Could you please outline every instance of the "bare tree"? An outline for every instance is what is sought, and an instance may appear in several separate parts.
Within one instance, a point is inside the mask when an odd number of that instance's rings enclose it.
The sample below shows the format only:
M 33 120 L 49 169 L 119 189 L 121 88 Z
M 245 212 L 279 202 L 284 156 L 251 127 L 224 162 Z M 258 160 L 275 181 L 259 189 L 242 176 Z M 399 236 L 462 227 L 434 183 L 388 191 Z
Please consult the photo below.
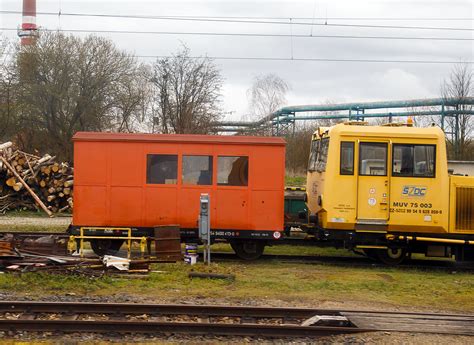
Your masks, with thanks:
M 17 83 L 17 76 L 11 59 L 12 47 L 9 41 L 4 36 L 0 35 L 0 138 L 5 140 L 9 138 L 17 128 L 16 103 L 15 87 Z
M 449 77 L 443 83 L 441 87 L 441 93 L 443 98 L 454 98 L 460 102 L 455 106 L 455 110 L 472 110 L 472 105 L 463 104 L 463 100 L 473 95 L 474 80 L 473 79 L 473 72 L 469 64 L 458 64 L 454 66 Z M 469 149 L 472 142 L 472 136 L 474 125 L 474 121 L 472 115 L 462 114 L 455 114 L 454 116 L 446 118 L 446 125 L 454 131 L 458 130 L 458 138 L 453 138 L 448 136 L 448 141 L 452 149 L 452 157 L 459 160 L 470 159 L 471 150 Z
M 307 165 L 310 151 L 312 136 L 318 126 L 313 123 L 308 123 L 304 122 L 304 123 L 297 124 L 294 133 L 285 137 L 287 143 L 286 148 L 286 170 L 288 175 L 298 176 L 302 176 L 306 175 Z
M 255 115 L 256 119 L 260 119 L 271 114 L 286 103 L 286 94 L 290 89 L 288 84 L 280 77 L 274 74 L 268 74 L 255 77 L 252 87 L 248 91 L 248 95 L 251 112 Z
M 131 131 L 134 117 L 139 110 L 142 97 L 141 87 L 143 80 L 140 76 L 140 67 L 135 58 L 117 49 L 110 40 L 93 36 L 89 36 L 83 39 L 58 33 L 42 33 L 35 45 L 19 48 L 16 57 L 19 79 L 19 94 L 22 129 L 18 136 L 19 143 L 29 149 L 36 148 L 53 151 L 63 159 L 72 159 L 71 138 L 76 131 Z
M 205 57 L 196 59 L 190 57 L 190 50 L 185 46 L 171 58 L 158 59 L 154 65 L 154 74 L 152 80 L 155 91 L 155 99 L 154 108 L 156 116 L 153 116 L 152 125 L 163 133 L 208 133 L 212 130 L 211 123 L 219 119 L 221 111 L 220 106 L 221 89 L 223 80 L 219 70 L 212 60 Z

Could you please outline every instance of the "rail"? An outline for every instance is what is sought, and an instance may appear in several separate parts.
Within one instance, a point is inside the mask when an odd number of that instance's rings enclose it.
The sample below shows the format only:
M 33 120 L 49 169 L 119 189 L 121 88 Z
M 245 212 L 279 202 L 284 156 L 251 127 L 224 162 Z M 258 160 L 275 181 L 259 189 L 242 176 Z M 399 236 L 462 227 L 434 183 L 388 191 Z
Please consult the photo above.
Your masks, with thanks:
M 53 302 L 24 301 L 0 301 L 0 331 L 43 331 L 80 332 L 153 333 L 172 332 L 176 333 L 276 337 L 314 337 L 338 334 L 385 331 L 468 335 L 474 335 L 474 315 L 452 314 L 412 313 L 379 311 L 319 309 L 311 308 L 284 308 L 266 307 L 154 304 L 115 303 Z

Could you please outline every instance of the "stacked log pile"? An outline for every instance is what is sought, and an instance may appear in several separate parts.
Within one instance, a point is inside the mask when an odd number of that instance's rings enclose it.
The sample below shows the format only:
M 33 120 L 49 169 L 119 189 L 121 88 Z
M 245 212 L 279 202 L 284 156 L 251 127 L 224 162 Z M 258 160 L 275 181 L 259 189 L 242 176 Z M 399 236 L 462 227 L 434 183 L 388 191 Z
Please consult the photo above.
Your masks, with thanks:
M 0 213 L 4 213 L 10 210 L 20 209 L 25 210 L 37 210 L 41 209 L 51 216 L 55 213 L 59 213 L 67 211 L 72 211 L 73 205 L 73 168 L 68 163 L 56 161 L 54 156 L 48 154 L 41 156 L 35 155 L 14 149 L 11 141 L 0 145 Z

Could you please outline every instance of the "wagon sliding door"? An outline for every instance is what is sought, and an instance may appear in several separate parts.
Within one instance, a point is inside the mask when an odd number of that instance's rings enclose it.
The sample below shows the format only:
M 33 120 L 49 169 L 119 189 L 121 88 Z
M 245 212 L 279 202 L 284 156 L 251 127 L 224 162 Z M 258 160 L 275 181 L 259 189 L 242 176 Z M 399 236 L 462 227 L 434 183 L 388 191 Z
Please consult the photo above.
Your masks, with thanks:
M 367 222 L 384 223 L 389 219 L 389 193 L 388 158 L 388 142 L 360 142 L 359 147 L 358 191 L 357 214 L 357 219 L 359 223 Z

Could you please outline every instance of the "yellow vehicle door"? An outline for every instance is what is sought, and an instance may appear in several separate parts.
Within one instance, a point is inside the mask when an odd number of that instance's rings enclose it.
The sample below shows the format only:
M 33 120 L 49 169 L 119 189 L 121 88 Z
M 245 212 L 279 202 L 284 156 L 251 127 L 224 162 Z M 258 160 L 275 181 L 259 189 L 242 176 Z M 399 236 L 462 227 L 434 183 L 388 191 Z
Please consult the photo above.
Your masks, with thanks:
M 389 217 L 389 182 L 388 165 L 389 141 L 365 142 L 360 141 L 359 144 L 359 160 L 357 181 L 358 185 L 357 191 L 358 195 L 357 208 L 357 222 L 386 222 Z

